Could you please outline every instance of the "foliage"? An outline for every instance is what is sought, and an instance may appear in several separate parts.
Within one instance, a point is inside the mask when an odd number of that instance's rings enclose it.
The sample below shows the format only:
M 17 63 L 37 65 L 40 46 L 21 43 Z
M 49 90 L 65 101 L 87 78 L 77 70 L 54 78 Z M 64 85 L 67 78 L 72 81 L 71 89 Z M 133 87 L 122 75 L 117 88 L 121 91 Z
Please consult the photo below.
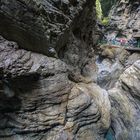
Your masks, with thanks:
M 102 21 L 100 22 L 104 25 L 107 26 L 109 23 L 109 17 L 104 17 Z
M 96 0 L 96 9 L 97 17 L 101 22 L 103 15 L 101 5 L 100 0 Z
M 96 11 L 98 20 L 104 25 L 108 25 L 109 23 L 109 17 L 103 17 L 102 7 L 101 4 L 100 0 L 96 0 Z

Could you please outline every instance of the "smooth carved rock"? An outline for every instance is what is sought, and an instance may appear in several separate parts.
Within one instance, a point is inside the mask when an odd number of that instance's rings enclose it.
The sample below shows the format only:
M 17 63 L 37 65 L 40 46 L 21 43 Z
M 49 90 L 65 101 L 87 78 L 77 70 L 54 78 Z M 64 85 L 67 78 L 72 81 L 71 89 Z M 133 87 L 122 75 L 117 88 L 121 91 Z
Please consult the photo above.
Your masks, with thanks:
M 139 99 L 140 95 L 140 71 L 140 60 L 138 60 L 131 66 L 124 71 L 115 87 L 113 89 L 109 90 L 109 94 L 110 96 L 112 109 L 111 110 L 111 114 L 112 122 L 111 126 L 114 132 L 115 136 L 117 140 L 124 139 L 131 139 L 136 140 L 140 138 L 139 132 L 140 124 L 140 109 L 139 111 L 140 105 Z
M 53 140 L 62 140 L 73 139 L 82 140 L 88 138 L 89 140 L 98 139 L 104 139 L 104 136 L 108 129 L 110 124 L 110 104 L 107 92 L 91 82 L 87 82 L 82 75 L 83 80 L 75 83 L 69 80 L 68 72 L 69 66 L 65 63 L 59 59 L 54 58 L 45 56 L 41 54 L 35 53 L 21 49 L 20 50 L 16 43 L 9 41 L 1 37 L 0 42 L 0 67 L 1 65 L 0 74 L 1 79 L 0 82 L 0 139 L 6 139 L 13 140 L 24 139 L 31 140 L 29 139 Z M 88 84 L 86 84 L 79 82 L 84 82 Z
M 108 93 L 104 90 L 99 87 L 95 84 L 84 84 L 80 83 L 82 84 L 77 84 L 72 88 L 71 93 L 69 96 L 69 98 L 67 108 L 67 121 L 65 127 L 66 130 L 67 128 L 70 132 L 72 131 L 75 135 L 76 133 L 76 139 L 78 139 L 79 140 L 88 138 L 90 140 L 97 139 L 101 139 L 105 136 L 99 135 L 100 131 L 101 133 L 105 131 L 109 128 L 110 122 L 110 103 L 108 97 Z M 103 107 L 106 106 L 106 109 Z M 96 126 L 95 124 L 96 122 Z

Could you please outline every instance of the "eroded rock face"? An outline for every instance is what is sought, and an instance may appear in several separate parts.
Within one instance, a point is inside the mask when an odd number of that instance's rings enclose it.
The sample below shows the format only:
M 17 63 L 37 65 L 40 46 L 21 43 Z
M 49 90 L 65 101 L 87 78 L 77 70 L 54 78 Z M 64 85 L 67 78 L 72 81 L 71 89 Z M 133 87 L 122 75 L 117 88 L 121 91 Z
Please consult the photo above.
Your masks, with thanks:
M 110 125 L 110 104 L 107 92 L 99 87 L 94 83 L 78 83 L 76 84 L 68 79 L 68 72 L 67 74 L 68 67 L 65 63 L 58 59 L 45 56 L 41 54 L 34 53 L 24 50 L 19 49 L 16 43 L 8 41 L 1 37 L 0 46 L 0 50 L 1 54 L 0 59 L 1 72 L 0 103 L 0 135 L 1 139 L 10 140 L 26 139 L 28 140 L 32 139 L 53 140 L 63 140 L 72 139 L 81 140 L 86 139 L 90 140 L 97 139 L 104 139 L 104 136 L 108 129 Z
M 113 88 L 108 91 L 109 93 L 111 105 L 111 130 L 113 130 L 108 133 L 110 134 L 114 135 L 116 140 L 136 140 L 140 139 L 140 102 L 139 98 L 140 88 L 139 90 L 140 84 L 140 72 L 139 74 L 140 68 L 139 70 L 140 64 L 140 54 L 138 53 L 134 53 L 130 55 L 128 55 L 124 60 L 124 57 L 119 57 L 119 61 L 123 64 L 124 68 L 125 71 L 120 75 L 118 80 Z M 140 21 L 140 1 L 134 1 L 130 0 L 126 1 L 121 1 L 121 0 L 116 3 L 112 9 L 110 14 L 111 18 L 111 23 L 112 27 L 114 27 L 118 30 L 120 30 L 122 34 L 127 36 L 128 40 L 134 37 L 132 36 L 138 33 L 139 35 L 140 24 L 139 19 Z
M 134 0 L 119 0 L 113 7 L 111 11 L 110 10 L 110 15 L 109 15 L 111 18 L 111 25 L 115 26 L 114 30 L 116 28 L 121 31 L 122 31 L 123 34 L 127 36 L 128 40 L 129 39 L 133 36 L 134 33 L 134 35 L 140 32 L 140 21 L 139 23 L 140 17 L 140 1 L 138 0 L 132 1 Z
M 94 47 L 99 36 L 99 33 L 97 32 L 96 25 L 95 0 L 75 0 L 77 1 L 69 0 L 38 0 L 40 1 L 34 0 L 16 0 L 8 1 L 2 0 L 0 3 L 0 18 L 3 19 L 0 23 L 0 31 L 1 35 L 2 35 L 10 40 L 16 41 L 19 45 L 19 47 L 24 49 L 29 50 L 43 54 L 53 57 L 58 58 L 58 57 L 67 63 L 71 68 L 81 73 L 82 69 L 87 66 L 92 57 L 94 57 L 94 51 L 93 47 Z M 84 75 L 90 76 L 92 71 L 88 71 Z M 90 64 L 94 63 L 94 61 L 91 61 Z
M 90 39 L 85 36 L 88 35 L 84 32 L 81 32 L 86 29 L 88 33 L 90 30 L 91 34 L 90 37 L 92 37 L 92 29 L 94 28 L 93 24 L 95 24 L 95 16 L 94 18 L 90 17 L 90 21 L 89 18 L 89 13 L 94 16 L 94 10 L 93 11 L 94 4 L 94 0 L 75 0 L 77 1 L 69 0 L 15 0 L 9 1 L 1 0 L 0 3 L 0 18 L 3 19 L 0 23 L 0 31 L 2 35 L 11 40 L 18 42 L 19 46 L 23 48 L 37 52 L 38 52 L 52 56 L 53 55 L 51 51 L 50 52 L 50 48 L 54 48 L 58 54 L 60 48 L 64 47 L 68 41 L 70 36 L 70 31 L 74 32 L 78 34 L 82 33 L 82 37 L 83 35 L 86 41 Z M 91 24 L 91 27 L 86 20 L 87 19 L 88 19 Z M 76 24 L 78 20 L 80 24 Z M 87 25 L 90 27 L 85 27 L 85 25 Z M 81 15 L 85 16 L 81 18 Z
M 107 92 L 92 82 L 90 78 L 91 74 L 94 69 L 94 50 L 93 48 L 97 38 L 96 33 L 96 25 L 94 6 L 95 1 L 91 0 L 75 1 L 70 0 L 68 1 L 51 1 L 47 0 L 39 1 L 34 1 L 15 0 L 11 1 L 1 1 L 0 6 L 0 17 L 4 19 L 0 24 L 0 30 L 1 34 L 10 39 L 17 41 L 18 45 L 14 42 L 8 41 L 2 37 L 0 37 L 0 114 L 0 139 L 11 140 L 17 140 L 21 139 L 32 140 L 38 139 L 45 140 L 82 140 L 86 139 L 90 140 L 97 139 L 103 139 L 110 125 L 110 104 Z M 27 50 L 20 49 L 22 48 L 27 49 Z M 106 106 L 105 110 L 103 106 Z M 36 53 L 30 52 L 35 51 Z M 47 54 L 48 56 L 42 55 Z
M 128 67 L 132 65 L 135 61 L 139 59 L 139 54 L 135 53 L 131 55 L 131 54 L 122 47 L 112 47 L 109 45 L 103 45 L 99 47 L 101 48 L 100 49 L 99 54 L 96 58 L 96 64 L 98 68 L 97 73 L 97 84 L 101 87 L 107 90 L 108 90 L 114 87 L 115 84 L 118 80 L 123 71 Z
M 140 131 L 140 103 L 139 99 L 140 93 L 140 59 L 133 64 L 133 65 L 126 69 L 120 77 L 118 82 L 117 82 L 115 87 L 113 89 L 109 90 L 109 94 L 111 102 L 112 109 L 111 110 L 111 114 L 112 122 L 111 126 L 114 132 L 114 134 L 117 140 L 125 139 L 132 140 L 138 140 L 140 137 L 139 133 Z
M 137 53 L 131 55 L 123 51 L 116 54 L 110 62 L 108 69 L 113 70 L 108 74 L 112 79 L 108 82 L 104 82 L 103 88 L 110 89 L 109 91 L 102 89 L 95 83 L 98 69 L 95 64 L 94 45 L 98 37 L 95 18 L 94 4 L 94 0 L 82 0 L 78 1 L 68 0 L 46 0 L 38 1 L 32 0 L 28 1 L 22 0 L 14 0 L 10 1 L 0 0 L 0 17 L 4 20 L 0 22 L 0 30 L 1 34 L 10 39 L 17 41 L 17 43 L 9 41 L 0 36 L 0 139 L 5 140 L 53 140 L 105 140 L 108 135 L 119 140 L 124 139 L 129 140 L 136 140 L 140 138 L 139 134 L 140 114 L 139 90 L 140 76 L 140 63 L 139 61 L 140 55 Z M 118 65 L 113 65 L 114 62 L 119 62 Z M 107 63 L 106 59 L 103 64 Z M 112 57 L 107 58 L 112 59 Z

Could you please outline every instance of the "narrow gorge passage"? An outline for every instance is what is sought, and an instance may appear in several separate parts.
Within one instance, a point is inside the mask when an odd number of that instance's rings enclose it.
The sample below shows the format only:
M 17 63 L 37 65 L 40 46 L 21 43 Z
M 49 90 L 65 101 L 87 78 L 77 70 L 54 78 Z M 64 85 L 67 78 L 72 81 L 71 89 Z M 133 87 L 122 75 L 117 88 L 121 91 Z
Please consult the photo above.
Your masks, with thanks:
M 140 53 L 126 50 L 130 47 L 137 48 L 139 43 L 139 39 L 133 37 L 139 34 L 140 24 L 140 4 L 139 0 L 134 1 L 130 0 L 109 0 L 105 1 L 85 0 L 0 0 L 0 92 L 0 140 L 140 140 Z M 105 13 L 102 13 L 101 5 Z
M 109 16 L 111 16 L 111 20 L 109 26 L 106 28 L 102 28 L 103 33 L 105 33 L 103 39 L 102 43 L 109 43 L 107 44 L 101 44 L 100 49 L 99 55 L 96 60 L 96 63 L 99 69 L 98 71 L 99 75 L 98 74 L 97 82 L 100 86 L 108 91 L 111 104 L 111 123 L 110 128 L 107 133 L 106 138 L 108 140 L 116 139 L 121 140 L 121 139 L 128 140 L 137 140 L 140 138 L 139 131 L 140 133 L 139 119 L 140 121 L 139 113 L 140 115 L 139 98 L 140 93 L 139 88 L 139 60 L 140 62 L 139 44 L 138 46 L 139 39 L 136 39 L 135 36 L 139 37 L 140 33 L 140 10 L 139 12 L 140 4 L 139 0 L 134 2 L 132 1 L 118 1 L 112 8 L 110 12 Z M 105 36 L 107 41 L 104 40 Z

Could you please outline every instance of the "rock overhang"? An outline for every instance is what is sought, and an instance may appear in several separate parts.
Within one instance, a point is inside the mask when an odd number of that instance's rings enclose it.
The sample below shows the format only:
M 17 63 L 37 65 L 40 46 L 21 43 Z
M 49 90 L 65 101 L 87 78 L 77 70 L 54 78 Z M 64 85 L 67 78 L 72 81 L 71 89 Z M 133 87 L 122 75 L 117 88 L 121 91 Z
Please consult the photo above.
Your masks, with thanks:
M 75 0 L 77 1 L 69 0 L 38 0 L 40 1 L 32 0 L 15 0 L 9 1 L 1 0 L 0 9 L 0 18 L 3 19 L 0 23 L 0 30 L 1 34 L 9 40 L 12 40 L 18 43 L 20 47 L 25 49 L 44 54 L 46 54 L 49 56 L 53 56 L 56 54 L 49 51 L 50 47 L 55 49 L 57 53 L 61 47 L 65 46 L 68 41 L 70 31 L 77 21 L 79 16 L 86 7 L 87 4 L 88 8 L 92 8 L 94 4 L 94 0 Z

